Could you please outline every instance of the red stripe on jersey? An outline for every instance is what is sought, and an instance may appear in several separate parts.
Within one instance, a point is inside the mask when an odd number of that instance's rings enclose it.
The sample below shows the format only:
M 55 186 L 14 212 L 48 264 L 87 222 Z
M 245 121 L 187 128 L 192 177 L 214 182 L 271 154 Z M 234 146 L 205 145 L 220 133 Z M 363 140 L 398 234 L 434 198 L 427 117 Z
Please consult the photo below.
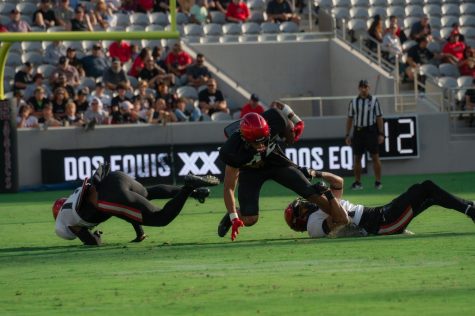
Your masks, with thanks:
M 140 210 L 125 205 L 103 201 L 98 201 L 98 209 L 107 213 L 113 213 L 111 214 L 121 215 L 139 222 L 141 223 L 143 221 L 142 218 L 142 214 Z

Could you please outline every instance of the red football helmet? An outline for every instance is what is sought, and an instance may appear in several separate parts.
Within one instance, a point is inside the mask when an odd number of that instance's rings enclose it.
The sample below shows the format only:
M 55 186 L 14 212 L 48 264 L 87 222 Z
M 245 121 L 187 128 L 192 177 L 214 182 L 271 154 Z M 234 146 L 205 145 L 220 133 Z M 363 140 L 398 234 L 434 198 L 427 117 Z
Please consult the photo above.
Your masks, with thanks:
M 254 142 L 261 142 L 265 141 L 269 138 L 270 134 L 270 129 L 268 124 L 266 120 L 260 115 L 252 112 L 245 115 L 242 119 L 240 123 L 240 132 L 243 139 L 247 142 L 253 143 Z
M 284 211 L 284 217 L 286 222 L 291 229 L 299 232 L 303 232 L 307 230 L 307 224 L 308 218 L 311 212 L 306 212 L 302 214 L 302 206 L 309 204 L 306 200 L 299 198 L 289 204 L 287 208 Z
M 63 197 L 56 200 L 53 205 L 52 210 L 55 221 L 62 207 L 67 199 L 68 198 Z

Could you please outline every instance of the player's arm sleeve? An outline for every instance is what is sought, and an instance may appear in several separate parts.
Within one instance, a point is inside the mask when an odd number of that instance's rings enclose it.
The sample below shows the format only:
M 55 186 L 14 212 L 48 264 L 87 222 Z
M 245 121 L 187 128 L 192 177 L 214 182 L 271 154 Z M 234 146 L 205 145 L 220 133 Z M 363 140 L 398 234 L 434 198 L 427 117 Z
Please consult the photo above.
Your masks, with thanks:
M 320 211 L 319 211 L 312 213 L 309 217 L 307 224 L 307 229 L 308 235 L 312 238 L 317 238 L 326 237 L 327 235 L 324 228 L 324 224 L 326 220 L 328 217 L 328 215 Z

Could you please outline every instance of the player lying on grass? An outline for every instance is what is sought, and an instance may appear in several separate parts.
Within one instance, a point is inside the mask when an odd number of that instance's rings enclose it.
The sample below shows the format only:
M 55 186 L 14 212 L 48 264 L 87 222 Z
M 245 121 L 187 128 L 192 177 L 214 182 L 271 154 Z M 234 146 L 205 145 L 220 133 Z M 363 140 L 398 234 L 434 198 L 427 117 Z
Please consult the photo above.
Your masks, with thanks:
M 295 231 L 307 231 L 310 237 L 315 238 L 329 236 L 333 237 L 379 235 L 387 235 L 404 233 L 411 220 L 428 208 L 435 205 L 454 210 L 466 215 L 475 221 L 475 211 L 474 202 L 465 200 L 448 193 L 433 182 L 429 180 L 411 186 L 403 193 L 389 203 L 382 206 L 372 207 L 352 203 L 342 199 L 343 191 L 343 179 L 331 173 L 322 172 L 322 179 L 330 184 L 328 188 L 324 183 L 320 183 L 320 192 L 330 199 L 337 200 L 347 213 L 351 223 L 347 225 L 336 225 L 329 215 L 320 210 L 318 206 L 304 199 L 296 199 L 285 209 L 284 214 L 287 224 Z
M 203 187 L 219 185 L 219 179 L 212 176 L 199 177 L 191 174 L 185 177 L 184 186 L 180 187 L 168 185 L 158 185 L 146 188 L 125 173 L 118 171 L 110 172 L 108 165 L 101 165 L 91 179 L 85 179 L 82 186 L 76 189 L 69 197 L 56 200 L 53 206 L 53 215 L 56 220 L 56 234 L 63 239 L 74 240 L 77 236 L 85 245 L 101 245 L 101 237 L 98 231 L 92 233 L 91 229 L 113 216 L 120 218 L 131 223 L 136 231 L 136 238 L 132 241 L 139 242 L 146 237 L 141 225 L 150 226 L 165 226 L 172 222 L 182 209 L 189 195 L 203 203 L 205 198 L 209 196 L 209 189 Z M 172 198 L 165 205 L 163 210 L 155 206 L 148 200 Z

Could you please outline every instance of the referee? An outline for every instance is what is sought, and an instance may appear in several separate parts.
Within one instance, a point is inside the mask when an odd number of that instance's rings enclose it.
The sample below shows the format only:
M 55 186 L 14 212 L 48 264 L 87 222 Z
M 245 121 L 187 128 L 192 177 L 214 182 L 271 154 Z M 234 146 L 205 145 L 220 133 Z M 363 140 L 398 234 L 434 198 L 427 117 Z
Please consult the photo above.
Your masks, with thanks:
M 350 102 L 348 108 L 348 115 L 346 123 L 346 132 L 345 141 L 347 145 L 352 146 L 354 158 L 354 165 L 353 169 L 355 180 L 351 187 L 354 191 L 363 189 L 361 182 L 361 162 L 362 156 L 367 150 L 371 155 L 375 177 L 375 188 L 379 190 L 382 189 L 381 176 L 381 162 L 379 156 L 379 144 L 383 143 L 384 139 L 384 134 L 382 113 L 379 102 L 376 97 L 369 95 L 369 85 L 367 80 L 361 80 L 359 83 L 359 95 Z M 349 135 L 353 127 L 353 133 L 352 137 Z

